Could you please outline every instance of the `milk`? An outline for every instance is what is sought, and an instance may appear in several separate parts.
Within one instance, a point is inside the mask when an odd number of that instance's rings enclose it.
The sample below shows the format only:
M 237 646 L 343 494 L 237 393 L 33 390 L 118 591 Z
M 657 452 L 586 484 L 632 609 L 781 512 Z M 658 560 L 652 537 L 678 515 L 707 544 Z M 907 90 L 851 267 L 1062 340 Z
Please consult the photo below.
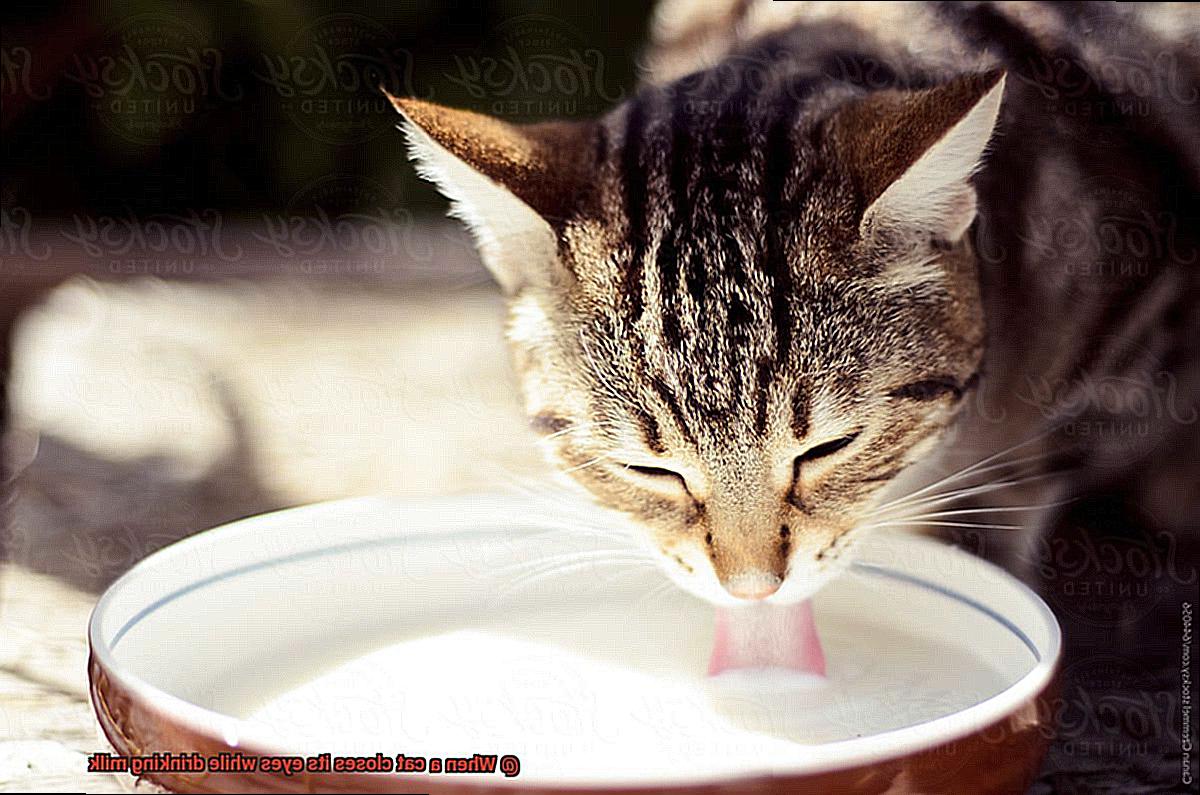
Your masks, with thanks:
M 886 622 L 866 616 L 820 628 L 827 659 L 827 678 L 774 669 L 728 671 L 712 678 L 703 674 L 703 658 L 694 671 L 641 665 L 641 660 L 619 661 L 531 638 L 519 621 L 459 629 L 402 640 L 333 667 L 259 704 L 248 705 L 245 716 L 254 731 L 269 736 L 277 747 L 296 754 L 463 756 L 479 753 L 520 756 L 522 781 L 649 780 L 727 774 L 802 761 L 818 745 L 910 726 L 961 710 L 1002 690 L 1011 680 L 966 649 L 890 630 Z

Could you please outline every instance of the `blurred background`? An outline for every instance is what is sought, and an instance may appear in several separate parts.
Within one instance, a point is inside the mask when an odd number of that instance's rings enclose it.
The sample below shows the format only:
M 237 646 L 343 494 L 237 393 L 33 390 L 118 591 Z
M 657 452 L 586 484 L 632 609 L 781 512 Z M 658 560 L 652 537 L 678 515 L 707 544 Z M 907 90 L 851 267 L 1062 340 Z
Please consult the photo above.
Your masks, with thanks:
M 395 112 L 378 89 L 475 109 L 517 121 L 598 114 L 632 90 L 646 19 L 640 2 L 562 8 L 534 2 L 447 3 L 219 2 L 117 2 L 6 4 L 3 31 L 3 233 L 0 237 L 0 299 L 10 355 L 7 466 L 17 485 L 8 558 L 96 592 L 150 547 L 236 515 L 316 499 L 384 490 L 408 492 L 475 487 L 491 463 L 527 467 L 524 435 L 508 450 L 463 447 L 470 435 L 516 407 L 499 338 L 497 294 L 462 230 L 444 220 L 445 202 L 408 166 Z M 42 555 L 47 539 L 77 541 L 109 523 L 131 536 L 143 516 L 157 539 L 79 572 L 56 549 Z M 511 437 L 497 433 L 487 443 L 503 448 Z
M 0 368 L 5 382 L 4 495 L 7 520 L 0 535 L 0 788 L 101 790 L 118 784 L 82 774 L 84 753 L 96 747 L 84 677 L 86 619 L 97 594 L 137 560 L 178 538 L 245 515 L 323 499 L 373 493 L 420 495 L 500 488 L 544 470 L 520 411 L 502 339 L 500 298 L 463 231 L 444 219 L 445 203 L 409 166 L 394 112 L 377 87 L 522 121 L 598 114 L 628 94 L 635 84 L 648 7 L 639 1 L 601 4 L 387 2 L 113 2 L 4 3 L 0 72 L 3 173 L 0 202 Z

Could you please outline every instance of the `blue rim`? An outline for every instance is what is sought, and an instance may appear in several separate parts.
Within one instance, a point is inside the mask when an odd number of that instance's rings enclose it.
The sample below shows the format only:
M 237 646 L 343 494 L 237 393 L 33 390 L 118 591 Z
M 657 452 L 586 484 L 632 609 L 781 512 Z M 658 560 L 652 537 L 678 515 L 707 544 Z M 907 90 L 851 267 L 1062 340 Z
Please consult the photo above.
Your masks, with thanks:
M 407 542 L 409 539 L 394 537 L 381 539 L 369 539 L 306 551 L 242 566 L 197 580 L 157 599 L 137 612 L 119 628 L 108 645 L 113 652 L 125 635 L 142 621 L 166 605 L 184 596 L 214 584 L 252 572 L 356 550 L 396 545 Z M 1036 665 L 1042 661 L 1041 653 L 1033 640 L 1010 619 L 977 600 L 922 578 L 875 564 L 864 562 L 852 562 L 849 567 L 859 573 L 899 581 L 934 592 L 970 607 L 987 616 L 1015 636 L 1030 651 Z
M 900 581 L 933 591 L 973 608 L 987 616 L 1007 629 L 1025 645 L 1034 658 L 1036 664 L 1042 661 L 1041 655 L 1034 641 L 1012 621 L 981 602 L 937 584 L 915 576 L 874 564 L 863 562 L 853 562 L 850 566 L 859 572 Z

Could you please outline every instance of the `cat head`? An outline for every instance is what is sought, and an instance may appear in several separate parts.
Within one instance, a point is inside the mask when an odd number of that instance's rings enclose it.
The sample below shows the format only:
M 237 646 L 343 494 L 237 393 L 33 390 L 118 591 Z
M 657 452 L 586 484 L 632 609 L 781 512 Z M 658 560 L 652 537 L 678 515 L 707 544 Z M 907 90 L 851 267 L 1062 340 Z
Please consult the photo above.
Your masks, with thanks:
M 599 120 L 518 125 L 417 100 L 395 99 L 417 168 L 451 200 L 453 214 L 465 221 L 509 301 L 508 333 L 530 416 L 552 458 L 602 504 L 631 516 L 676 582 L 715 603 L 764 598 L 784 602 L 805 598 L 837 571 L 882 488 L 936 445 L 977 376 L 984 336 L 974 257 L 966 234 L 977 212 L 971 179 L 993 134 L 1003 93 L 1003 75 L 968 76 L 931 89 L 865 93 L 835 85 L 803 95 L 727 97 L 702 109 L 678 87 L 648 88 Z

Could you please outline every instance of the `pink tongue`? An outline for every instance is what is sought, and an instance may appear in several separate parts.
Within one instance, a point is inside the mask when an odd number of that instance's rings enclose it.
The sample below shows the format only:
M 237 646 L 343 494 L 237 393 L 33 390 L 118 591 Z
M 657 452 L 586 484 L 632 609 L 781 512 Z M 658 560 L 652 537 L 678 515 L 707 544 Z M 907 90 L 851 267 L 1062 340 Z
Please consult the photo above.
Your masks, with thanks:
M 728 670 L 748 668 L 781 668 L 825 676 L 825 659 L 815 627 L 810 601 L 792 605 L 756 604 L 744 606 L 717 608 L 715 638 L 708 674 L 712 676 Z

